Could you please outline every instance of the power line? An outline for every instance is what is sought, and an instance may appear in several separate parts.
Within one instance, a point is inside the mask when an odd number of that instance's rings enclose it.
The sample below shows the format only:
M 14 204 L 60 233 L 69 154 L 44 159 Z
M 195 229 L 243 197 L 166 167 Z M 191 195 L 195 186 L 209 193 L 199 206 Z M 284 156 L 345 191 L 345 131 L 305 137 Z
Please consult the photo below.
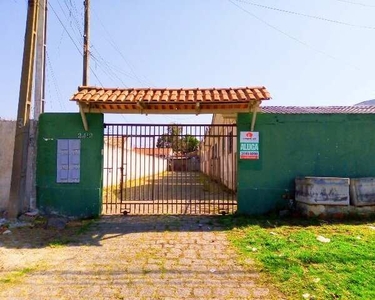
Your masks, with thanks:
M 90 53 L 90 57 L 92 58 L 95 63 L 95 67 L 101 68 L 100 69 L 103 74 L 104 74 L 114 82 L 115 82 L 114 78 L 109 74 L 107 70 L 102 66 L 100 62 L 92 53 L 91 51 Z M 90 65 L 90 71 L 92 67 Z
M 115 78 L 116 79 L 120 81 L 122 85 L 126 86 L 126 85 L 123 81 L 112 69 L 104 59 L 103 59 L 98 50 L 92 43 L 90 48 L 96 52 L 94 56 L 93 51 L 89 51 L 89 54 L 100 68 L 104 74 L 106 74 L 111 80 L 115 82 Z M 75 21 L 76 27 L 83 37 L 83 33 L 80 27 L 82 27 L 83 27 L 83 23 L 82 26 L 80 26 L 79 22 L 78 11 L 75 5 L 73 5 L 72 1 L 64 0 L 65 5 L 67 8 L 69 12 L 70 17 Z
M 363 3 L 356 2 L 347 0 L 336 0 L 336 1 L 350 4 L 355 5 L 366 7 L 368 7 L 375 8 L 375 5 L 374 5 Z
M 81 56 L 82 54 L 81 50 L 78 46 L 72 36 L 69 32 L 59 16 L 58 15 L 56 11 L 53 7 L 49 0 L 48 4 L 54 14 L 63 28 L 74 45 L 78 52 L 79 52 Z
M 48 52 L 46 52 L 47 62 L 47 67 L 49 67 L 50 72 L 52 79 L 53 84 L 55 88 L 56 96 L 57 94 L 57 99 L 60 105 L 60 107 L 61 109 L 66 111 L 67 110 L 65 104 L 63 103 L 60 91 L 55 75 L 50 58 Z
M 46 77 L 47 81 L 46 79 L 47 87 L 47 91 L 50 97 L 51 98 L 52 98 L 52 94 L 50 85 L 50 81 L 49 77 Z M 54 111 L 54 106 L 52 101 L 46 101 L 46 105 L 50 105 L 51 111 Z
M 127 86 L 119 76 L 113 71 L 114 67 L 111 67 L 107 61 L 103 59 L 98 50 L 92 45 L 90 46 L 96 51 L 96 55 L 90 54 L 96 62 L 102 71 L 114 82 L 114 77 L 118 79 L 124 86 Z M 68 1 L 69 0 L 64 0 L 65 5 L 69 12 L 69 18 L 65 11 L 59 2 L 60 7 L 63 12 L 66 19 L 71 18 L 74 22 L 76 31 L 73 26 L 71 21 L 70 26 L 73 30 L 75 34 L 83 34 L 79 24 L 78 17 L 77 18 L 78 12 L 76 6 L 70 1 L 70 7 Z M 134 75 L 134 77 L 122 70 L 116 67 L 117 71 L 128 77 L 136 80 L 142 84 L 142 82 L 135 72 L 133 68 L 130 63 L 126 59 L 117 45 L 113 39 L 109 40 L 106 38 L 115 49 L 121 56 L 125 61 L 131 70 Z M 77 43 L 82 47 L 82 42 L 79 37 L 77 42 L 69 32 L 67 28 L 59 17 L 56 11 L 52 8 L 53 11 L 56 16 L 71 40 L 81 55 L 83 55 L 81 50 Z M 90 69 L 93 73 L 94 76 L 103 87 L 103 85 L 91 66 Z M 105 30 L 108 36 L 110 36 L 110 34 L 107 30 L 104 25 L 101 21 L 98 16 L 97 16 L 101 24 Z
M 360 25 L 350 23 L 327 18 L 313 15 L 306 14 L 288 10 L 283 9 L 264 5 L 244 0 L 235 0 L 235 1 L 246 4 L 266 9 L 284 13 L 300 16 L 312 19 L 328 22 L 336 24 L 341 25 L 358 28 L 366 29 L 375 30 L 375 27 L 370 26 Z
M 105 31 L 106 35 L 104 35 L 104 37 L 114 49 L 121 57 L 127 65 L 136 79 L 140 84 L 145 84 L 145 82 L 140 79 L 140 78 L 136 73 L 133 67 L 129 61 L 127 60 L 125 56 L 120 49 L 113 38 L 111 34 L 107 29 L 101 20 L 98 14 L 93 9 L 94 15 L 95 15 L 104 31 Z
M 305 42 L 293 36 L 288 33 L 269 23 L 243 7 L 234 2 L 235 0 L 228 0 L 228 1 L 241 10 L 264 24 L 269 27 L 283 35 L 296 42 L 304 46 L 309 49 L 321 54 L 333 60 L 340 61 L 344 62 L 347 65 L 359 70 L 360 68 L 350 63 L 344 61 L 326 52 L 316 48 Z
M 59 40 L 59 41 L 57 45 L 57 53 L 60 53 L 60 49 L 63 39 L 65 31 L 63 29 L 60 37 Z
M 123 121 L 127 122 L 129 121 L 125 118 L 124 114 L 120 114 L 120 116 L 125 120 Z
M 55 15 L 61 25 L 67 34 L 69 38 L 74 45 L 77 50 L 82 57 L 83 55 L 82 50 L 79 48 L 72 36 L 69 32 L 59 16 L 58 15 L 56 11 L 51 4 L 50 1 L 48 2 L 49 6 Z M 94 76 L 98 81 L 101 86 L 103 86 L 103 85 L 95 71 L 90 67 L 90 71 L 92 72 Z
M 70 4 L 73 8 L 76 13 L 76 15 L 79 15 L 79 12 L 76 6 L 74 1 L 70 0 L 69 0 Z M 81 10 L 81 14 L 80 18 L 77 19 L 83 20 L 84 19 L 84 15 L 82 11 Z
M 69 23 L 69 25 L 73 32 L 76 36 L 77 40 L 80 41 L 82 34 L 80 33 L 80 29 L 76 27 L 73 27 L 72 20 L 71 22 L 72 17 L 71 16 L 71 12 L 68 12 L 68 16 L 60 1 L 58 0 L 57 2 L 65 18 Z
M 101 86 L 103 87 L 104 85 L 103 84 L 96 73 L 92 68 L 91 65 L 89 68 L 90 70 L 93 74 L 95 78 L 96 78 L 100 85 Z
M 131 75 L 123 70 L 117 66 L 104 59 L 99 53 L 98 49 L 93 45 L 92 44 L 92 48 L 97 52 L 98 57 L 107 67 L 108 68 L 114 73 L 114 71 L 115 71 L 130 78 L 134 80 L 136 80 L 136 78 Z
M 91 50 L 90 55 L 97 64 L 102 70 L 111 80 L 115 81 L 114 78 L 121 82 L 121 84 L 125 86 L 126 87 L 128 87 L 123 81 L 111 68 L 106 62 L 100 55 L 96 50 L 98 57 L 95 56 Z M 92 47 L 92 49 L 95 49 L 95 47 Z
M 131 79 L 136 80 L 136 78 L 127 72 L 123 70 L 117 66 L 108 61 L 105 62 L 111 67 L 111 68 L 115 70 L 119 73 L 126 76 Z
M 72 18 L 75 24 L 75 26 L 78 31 L 81 37 L 82 35 L 83 37 L 83 30 L 82 32 L 83 24 L 80 24 L 79 19 L 77 16 L 77 13 L 70 8 L 68 3 L 67 0 L 64 1 L 64 2 L 67 9 L 68 9 L 70 18 Z

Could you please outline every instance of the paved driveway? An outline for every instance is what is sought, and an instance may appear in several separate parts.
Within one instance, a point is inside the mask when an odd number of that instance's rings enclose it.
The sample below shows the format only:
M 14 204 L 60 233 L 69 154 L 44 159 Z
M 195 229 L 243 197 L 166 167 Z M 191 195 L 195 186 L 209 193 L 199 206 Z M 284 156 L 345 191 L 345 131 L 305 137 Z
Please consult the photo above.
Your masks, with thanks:
M 13 234 L 0 236 L 0 299 L 269 299 L 280 298 L 277 293 L 260 285 L 259 275 L 252 267 L 252 262 L 238 263 L 236 254 L 227 241 L 226 234 L 217 223 L 217 217 L 131 216 L 118 217 L 108 216 L 96 222 L 84 233 L 70 237 L 54 231 L 42 229 L 25 229 L 14 230 Z M 55 234 L 55 243 L 47 245 L 40 237 L 48 232 L 52 233 L 49 239 Z
M 237 207 L 236 195 L 226 187 L 200 172 L 164 172 L 163 174 L 159 174 L 145 178 L 125 182 L 122 190 L 119 186 L 112 186 L 104 189 L 103 200 L 103 212 L 108 215 L 113 214 L 120 214 L 125 210 L 131 214 L 220 214 L 221 212 L 232 213 L 236 211 Z

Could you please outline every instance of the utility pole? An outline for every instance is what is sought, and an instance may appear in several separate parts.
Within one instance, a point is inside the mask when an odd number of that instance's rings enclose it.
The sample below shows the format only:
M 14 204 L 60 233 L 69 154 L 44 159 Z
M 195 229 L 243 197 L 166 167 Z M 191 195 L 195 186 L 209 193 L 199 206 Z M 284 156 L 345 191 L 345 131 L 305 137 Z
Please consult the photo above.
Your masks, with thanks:
M 90 0 L 85 0 L 84 3 L 84 33 L 83 40 L 84 38 L 83 47 L 83 74 L 82 83 L 83 87 L 88 85 L 89 77 L 89 58 L 90 52 L 89 52 L 90 30 Z M 83 124 L 85 131 L 88 131 L 88 125 L 86 117 L 83 108 L 82 104 L 79 104 L 79 110 L 82 118 Z
M 20 87 L 16 128 L 14 149 L 13 158 L 12 174 L 9 200 L 8 213 L 9 218 L 16 218 L 21 211 L 25 198 L 27 160 L 27 156 L 29 136 L 29 125 L 31 105 L 31 95 L 32 91 L 35 51 L 35 47 L 37 27 L 37 20 L 39 5 L 39 0 L 28 0 L 28 7 L 27 16 L 25 37 Z
M 46 0 L 39 0 L 38 24 L 37 29 L 36 50 L 35 73 L 35 82 L 34 105 L 34 120 L 38 121 L 40 114 L 44 112 L 45 90 L 45 68 L 46 46 L 47 8 L 48 1 Z
M 90 0 L 85 0 L 84 3 L 84 34 L 83 39 L 84 37 L 83 50 L 83 78 L 82 83 L 83 87 L 88 85 L 89 77 L 89 55 L 90 55 L 89 51 L 90 31 L 90 27 L 89 29 L 90 23 Z
M 36 208 L 36 168 L 37 146 L 37 134 L 38 122 L 40 114 L 44 112 L 45 94 L 45 65 L 46 49 L 47 15 L 47 10 L 48 0 L 39 0 L 39 6 L 38 13 L 35 58 L 35 73 L 34 96 L 33 109 L 34 107 L 34 120 L 30 119 L 29 130 L 29 142 L 27 162 L 26 179 L 25 196 L 26 200 L 29 199 L 28 208 L 32 210 Z

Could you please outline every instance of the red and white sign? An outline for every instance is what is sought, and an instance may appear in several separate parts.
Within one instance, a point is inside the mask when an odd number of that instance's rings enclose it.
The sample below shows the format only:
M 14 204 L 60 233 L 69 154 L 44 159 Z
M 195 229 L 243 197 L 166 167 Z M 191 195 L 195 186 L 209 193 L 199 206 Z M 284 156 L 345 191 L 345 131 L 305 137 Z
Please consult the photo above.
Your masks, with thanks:
M 243 131 L 241 131 L 240 134 L 240 143 L 259 143 L 259 132 Z
M 259 153 L 258 151 L 254 152 L 247 152 L 241 151 L 240 154 L 240 159 L 248 159 L 255 160 L 259 159 Z
M 240 159 L 247 160 L 258 160 L 259 158 L 259 132 L 246 131 L 242 131 L 241 133 L 240 131 Z

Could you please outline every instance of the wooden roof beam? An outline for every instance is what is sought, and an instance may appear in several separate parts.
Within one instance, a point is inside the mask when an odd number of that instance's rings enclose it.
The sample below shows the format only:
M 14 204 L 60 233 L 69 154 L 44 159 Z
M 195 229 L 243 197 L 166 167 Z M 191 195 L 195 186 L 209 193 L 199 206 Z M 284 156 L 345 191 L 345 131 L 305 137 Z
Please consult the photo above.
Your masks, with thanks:
M 139 99 L 137 102 L 137 105 L 141 111 L 142 114 L 144 110 L 148 108 L 147 102 L 146 104 L 142 99 L 143 98 Z
M 81 103 L 78 103 L 79 107 L 79 109 L 83 125 L 84 129 L 86 132 L 89 131 L 89 128 L 85 112 L 83 106 L 85 105 Z
M 255 101 L 255 103 L 253 104 L 251 109 L 253 113 L 251 123 L 251 131 L 254 131 L 256 122 L 257 113 L 259 110 L 260 105 L 262 101 Z
M 201 110 L 201 106 L 200 102 L 196 102 L 195 107 L 196 115 L 199 115 Z

